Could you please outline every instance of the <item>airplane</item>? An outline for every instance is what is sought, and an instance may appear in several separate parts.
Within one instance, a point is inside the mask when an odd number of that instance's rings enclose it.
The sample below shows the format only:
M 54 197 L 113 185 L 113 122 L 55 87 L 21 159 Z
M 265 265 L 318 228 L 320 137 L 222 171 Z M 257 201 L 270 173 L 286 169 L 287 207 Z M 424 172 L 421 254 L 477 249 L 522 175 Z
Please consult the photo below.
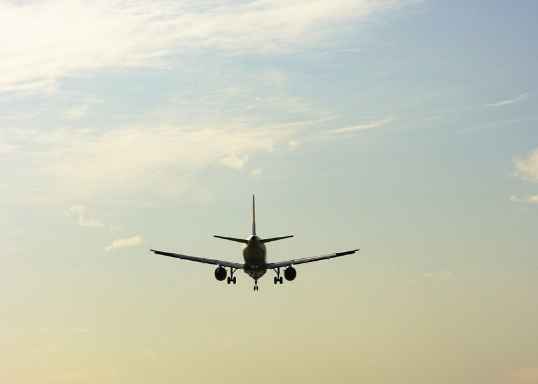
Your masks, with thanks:
M 297 272 L 293 266 L 297 264 L 303 264 L 353 254 L 360 250 L 357 249 L 318 256 L 302 258 L 272 263 L 267 263 L 267 250 L 265 244 L 271 242 L 294 237 L 292 235 L 263 239 L 257 236 L 256 231 L 255 206 L 255 197 L 253 194 L 252 207 L 252 235 L 245 239 L 213 235 L 217 238 L 242 243 L 243 245 L 242 250 L 244 263 L 239 263 L 198 257 L 175 253 L 166 252 L 150 249 L 155 254 L 207 264 L 217 265 L 214 275 L 218 281 L 223 281 L 227 279 L 228 284 L 236 284 L 235 272 L 241 269 L 255 281 L 254 291 L 258 291 L 258 279 L 265 275 L 267 270 L 271 269 L 277 274 L 274 278 L 274 284 L 282 284 L 284 279 L 280 276 L 281 268 L 285 268 L 283 272 L 285 280 L 292 281 L 296 278 Z M 227 272 L 226 268 L 230 268 L 230 277 L 227 277 Z

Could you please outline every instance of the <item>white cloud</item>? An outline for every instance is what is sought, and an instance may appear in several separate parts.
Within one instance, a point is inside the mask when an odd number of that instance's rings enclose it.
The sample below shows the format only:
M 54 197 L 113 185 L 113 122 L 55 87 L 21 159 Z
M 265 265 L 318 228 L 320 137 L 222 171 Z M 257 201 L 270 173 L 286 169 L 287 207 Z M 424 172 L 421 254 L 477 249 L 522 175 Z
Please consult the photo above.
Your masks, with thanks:
M 294 141 L 289 142 L 289 146 L 291 149 L 295 149 L 299 147 L 300 145 L 301 147 L 301 142 L 296 140 Z
M 517 158 L 515 161 L 515 166 L 518 176 L 525 180 L 536 182 L 538 182 L 538 150 L 537 148 L 526 157 L 524 158 Z
M 526 196 L 519 198 L 521 197 L 512 196 L 510 197 L 510 201 L 519 202 L 538 203 L 538 195 L 526 195 Z
M 219 164 L 225 165 L 230 167 L 236 169 L 240 170 L 243 169 L 244 165 L 248 160 L 248 156 L 246 155 L 245 155 L 240 158 L 233 154 L 232 154 L 227 157 L 219 160 Z
M 209 49 L 220 51 L 227 54 L 255 54 L 277 55 L 330 41 L 330 37 L 347 31 L 347 27 L 379 12 L 417 2 L 417 0 L 384 1 L 380 0 L 342 0 L 331 2 L 323 0 L 261 0 L 248 2 L 215 0 L 207 1 L 140 0 L 131 2 L 122 0 L 52 0 L 19 5 L 4 2 L 0 4 L 0 91 L 53 92 L 57 90 L 59 79 L 102 68 L 143 67 L 158 67 L 169 66 L 188 55 Z
M 70 211 L 78 214 L 78 224 L 82 226 L 94 227 L 98 227 L 100 228 L 104 227 L 103 223 L 100 221 L 96 219 L 86 219 L 84 216 L 85 212 L 85 208 L 81 205 L 78 205 L 70 207 Z
M 89 108 L 92 103 L 93 102 L 85 102 L 85 103 L 75 106 L 65 111 L 65 117 L 69 119 L 77 119 L 82 117 L 88 113 Z
M 515 176 L 519 177 L 524 180 L 536 183 L 538 183 L 538 149 L 534 149 L 527 157 L 515 159 L 515 167 L 516 169 Z M 513 201 L 533 203 L 538 203 L 538 195 L 528 195 L 521 197 L 511 196 L 510 200 Z
M 484 105 L 487 107 L 495 107 L 509 105 L 517 103 L 528 98 L 529 94 L 528 92 L 517 97 L 499 102 L 488 104 Z
M 532 196 L 528 195 L 527 197 L 526 195 L 526 201 L 532 203 L 538 203 L 538 195 L 534 195 Z
M 259 176 L 263 171 L 263 169 L 261 168 L 257 168 L 255 169 L 251 172 L 251 176 Z
M 109 251 L 121 248 L 133 246 L 142 243 L 143 239 L 138 235 L 131 238 L 123 239 L 117 239 L 113 241 L 111 245 L 107 246 L 104 250 L 105 251 Z

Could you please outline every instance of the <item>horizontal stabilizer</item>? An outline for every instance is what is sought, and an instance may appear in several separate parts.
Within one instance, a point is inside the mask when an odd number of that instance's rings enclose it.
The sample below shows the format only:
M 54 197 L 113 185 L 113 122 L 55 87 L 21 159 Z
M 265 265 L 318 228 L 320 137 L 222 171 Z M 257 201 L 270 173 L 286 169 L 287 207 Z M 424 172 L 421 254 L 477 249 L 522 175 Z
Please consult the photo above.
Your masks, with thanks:
M 214 237 L 227 240 L 241 243 L 246 244 L 248 244 L 248 240 L 244 239 L 234 238 L 230 237 L 226 237 L 222 236 L 214 235 Z
M 265 239 L 260 240 L 261 243 L 266 243 L 274 241 L 276 241 L 293 237 L 293 235 L 289 235 L 289 236 L 278 237 Z

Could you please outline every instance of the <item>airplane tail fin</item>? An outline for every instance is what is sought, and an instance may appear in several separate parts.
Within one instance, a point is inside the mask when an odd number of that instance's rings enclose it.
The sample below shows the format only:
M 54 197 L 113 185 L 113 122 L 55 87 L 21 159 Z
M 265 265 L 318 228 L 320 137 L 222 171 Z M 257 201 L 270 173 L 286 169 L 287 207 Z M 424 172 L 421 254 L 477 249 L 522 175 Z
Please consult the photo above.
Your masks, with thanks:
M 253 194 L 252 205 L 252 236 L 256 236 L 256 230 L 255 207 L 255 197 Z M 214 235 L 214 237 L 231 241 L 240 242 L 238 243 L 248 244 L 249 242 L 248 240 L 244 239 Z M 265 239 L 257 239 L 262 243 L 266 243 L 274 241 L 276 241 L 288 238 L 293 237 L 293 235 L 287 235 L 289 236 L 284 236 Z
M 255 213 L 255 197 L 253 193 L 252 210 L 252 235 L 256 235 L 256 230 Z

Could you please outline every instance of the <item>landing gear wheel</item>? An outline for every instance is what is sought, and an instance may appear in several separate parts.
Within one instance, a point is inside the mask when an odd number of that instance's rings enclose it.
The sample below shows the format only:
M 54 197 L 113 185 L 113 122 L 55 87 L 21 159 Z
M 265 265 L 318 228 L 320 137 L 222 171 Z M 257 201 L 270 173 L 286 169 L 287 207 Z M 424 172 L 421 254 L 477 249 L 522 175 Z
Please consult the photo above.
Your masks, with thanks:
M 227 278 L 227 283 L 229 284 L 231 283 L 236 284 L 236 277 L 233 276 L 234 272 L 238 269 L 237 268 L 232 268 L 234 267 L 230 268 L 230 277 Z
M 283 283 L 283 279 L 280 275 L 280 268 L 273 269 L 277 275 L 278 276 L 274 277 L 274 283 L 275 285 L 279 283 L 281 284 Z

